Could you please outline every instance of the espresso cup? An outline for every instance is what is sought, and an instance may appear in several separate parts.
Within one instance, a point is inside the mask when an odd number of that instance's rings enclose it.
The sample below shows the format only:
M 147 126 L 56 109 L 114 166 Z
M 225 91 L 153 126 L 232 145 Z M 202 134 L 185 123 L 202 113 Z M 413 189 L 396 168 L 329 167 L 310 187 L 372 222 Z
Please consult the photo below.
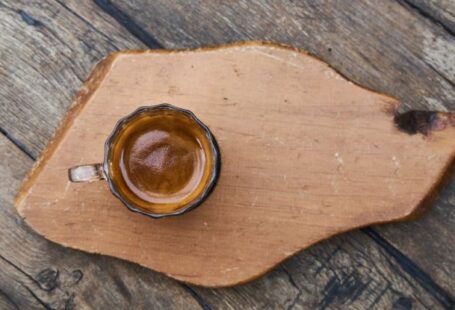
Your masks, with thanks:
M 190 111 L 167 104 L 142 107 L 131 114 L 119 120 L 105 143 L 104 162 L 99 164 L 83 165 L 73 167 L 68 170 L 69 180 L 73 182 L 90 182 L 98 180 L 106 180 L 112 193 L 130 210 L 155 218 L 160 218 L 182 214 L 199 206 L 208 196 L 215 185 L 220 170 L 220 153 L 214 137 L 208 128 Z

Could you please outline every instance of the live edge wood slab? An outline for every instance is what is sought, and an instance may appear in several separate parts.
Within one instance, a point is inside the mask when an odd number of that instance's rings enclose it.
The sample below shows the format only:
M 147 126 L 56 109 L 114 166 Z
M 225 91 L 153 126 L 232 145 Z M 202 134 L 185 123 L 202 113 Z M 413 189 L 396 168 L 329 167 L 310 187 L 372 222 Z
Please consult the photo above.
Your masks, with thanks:
M 367 90 L 348 81 L 324 63 L 298 50 L 265 43 L 250 43 L 195 50 L 173 51 L 138 51 L 114 53 L 98 64 L 80 92 L 58 131 L 25 181 L 16 199 L 16 208 L 31 227 L 50 240 L 73 248 L 122 258 L 164 273 L 179 280 L 210 287 L 235 285 L 259 276 L 289 256 L 319 241 L 341 232 L 371 224 L 411 219 L 422 211 L 449 171 L 455 157 L 455 119 L 450 114 L 413 112 L 396 117 L 399 104 L 395 99 Z M 179 217 L 156 220 L 128 211 L 109 191 L 106 182 L 84 183 L 69 183 L 66 170 L 73 165 L 102 162 L 104 142 L 118 119 L 143 105 L 170 103 L 193 111 L 213 132 L 221 149 L 222 167 L 218 184 L 208 200 L 195 210 Z

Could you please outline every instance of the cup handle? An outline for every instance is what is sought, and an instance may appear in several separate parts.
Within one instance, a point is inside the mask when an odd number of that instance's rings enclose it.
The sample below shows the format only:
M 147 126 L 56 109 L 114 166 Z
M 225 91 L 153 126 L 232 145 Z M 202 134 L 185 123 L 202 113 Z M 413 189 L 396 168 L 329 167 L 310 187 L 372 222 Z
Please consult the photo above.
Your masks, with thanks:
M 69 169 L 68 170 L 68 177 L 71 182 L 91 182 L 101 180 L 105 180 L 106 178 L 105 174 L 103 170 L 103 165 L 100 163 L 96 164 L 75 166 Z

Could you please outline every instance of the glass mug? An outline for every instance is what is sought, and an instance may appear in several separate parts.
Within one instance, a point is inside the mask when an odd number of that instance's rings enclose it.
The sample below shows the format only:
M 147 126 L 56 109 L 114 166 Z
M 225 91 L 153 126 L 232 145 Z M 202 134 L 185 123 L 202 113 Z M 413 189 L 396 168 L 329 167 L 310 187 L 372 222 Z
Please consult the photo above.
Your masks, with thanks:
M 130 210 L 155 218 L 160 218 L 179 215 L 193 209 L 201 204 L 208 196 L 215 185 L 220 169 L 220 153 L 215 139 L 209 129 L 190 111 L 167 104 L 142 107 L 131 114 L 119 120 L 105 143 L 104 162 L 99 164 L 74 166 L 68 170 L 69 180 L 73 182 L 90 182 L 98 180 L 107 180 L 111 192 Z

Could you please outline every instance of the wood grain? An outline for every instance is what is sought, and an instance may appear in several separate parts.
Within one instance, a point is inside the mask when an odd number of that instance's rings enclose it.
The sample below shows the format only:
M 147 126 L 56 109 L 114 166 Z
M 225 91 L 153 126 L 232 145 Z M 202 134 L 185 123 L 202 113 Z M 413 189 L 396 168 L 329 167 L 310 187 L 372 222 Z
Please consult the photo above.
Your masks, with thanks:
M 377 228 L 383 237 L 393 242 L 393 244 L 403 252 L 413 257 L 418 265 L 435 279 L 437 279 L 438 283 L 450 292 L 454 292 L 455 252 L 455 241 L 453 236 L 455 235 L 455 182 L 452 177 L 452 181 L 441 191 L 428 214 L 424 216 L 417 221 L 395 225 L 386 225 Z
M 101 7 L 115 6 L 144 28 L 166 48 L 176 48 L 202 46 L 209 44 L 221 44 L 229 41 L 259 39 L 284 43 L 303 48 L 318 56 L 340 72 L 361 84 L 397 97 L 410 109 L 448 110 L 455 111 L 455 87 L 455 62 L 452 58 L 455 53 L 455 42 L 450 22 L 453 18 L 453 1 L 442 0 L 376 1 L 350 1 L 348 5 L 342 1 L 302 1 L 291 3 L 283 1 L 239 1 L 200 6 L 195 1 L 175 2 L 156 1 L 151 4 L 140 0 L 126 2 L 118 1 L 96 1 Z M 417 222 L 374 228 L 381 233 L 386 233 L 388 241 L 418 264 L 448 291 L 455 295 L 455 283 L 452 274 L 455 274 L 455 265 L 446 259 L 455 248 L 455 239 L 449 237 L 454 216 L 455 205 L 448 192 L 444 191 L 435 204 L 435 209 L 425 216 L 424 224 Z M 425 98 L 433 87 L 440 90 Z M 440 263 L 432 264 L 433 259 Z M 445 30 L 439 23 L 445 24 Z M 450 183 L 455 185 L 455 178 Z
M 384 251 L 370 240 L 366 235 L 357 232 L 353 232 L 334 237 L 307 249 L 288 260 L 272 271 L 267 276 L 248 284 L 232 288 L 215 290 L 196 287 L 195 289 L 213 309 L 217 309 L 219 304 L 224 309 L 280 309 L 284 308 L 291 309 L 399 309 L 437 309 L 450 308 L 450 303 L 440 303 L 430 298 L 428 292 L 418 286 L 414 286 L 412 277 L 403 272 L 394 260 L 389 259 Z M 274 292 L 274 297 L 270 298 L 270 292 Z M 388 270 L 393 271 L 390 275 Z
M 242 0 L 231 2 L 215 1 L 199 6 L 197 1 L 182 1 L 170 2 L 165 0 L 149 2 L 145 0 L 125 1 L 110 1 L 134 18 L 136 22 L 155 36 L 164 47 L 169 48 L 196 47 L 209 44 L 213 45 L 242 40 L 262 40 L 282 43 L 301 48 L 319 57 L 351 80 L 372 89 L 396 97 L 411 109 L 448 110 L 455 110 L 455 99 L 453 61 L 448 61 L 455 52 L 455 38 L 442 28 L 425 19 L 422 15 L 397 1 L 392 0 L 378 1 L 371 0 L 367 1 L 359 0 L 349 2 L 333 0 L 325 1 L 246 1 Z
M 2 253 L 0 274 L 2 309 L 42 309 L 44 303 L 47 307 L 72 309 L 89 308 L 105 309 L 120 308 L 188 309 L 197 308 L 186 292 L 181 291 L 178 284 L 152 271 L 116 259 L 69 250 L 47 241 L 33 233 L 20 219 L 10 202 L 17 186 L 31 164 L 31 160 L 6 139 L 0 135 L 0 152 L 6 155 L 1 171 L 3 178 L 10 186 L 8 191 L 2 186 L 1 197 L 7 197 L 0 202 L 2 219 L 0 244 Z M 446 302 L 434 298 L 408 275 L 378 246 L 363 234 L 357 231 L 324 242 L 298 254 L 265 276 L 248 284 L 229 289 L 205 289 L 197 287 L 190 288 L 203 298 L 200 309 L 252 309 L 275 308 L 314 309 L 323 306 L 327 309 L 346 307 L 353 309 L 378 308 L 390 308 L 396 305 L 411 305 L 417 308 L 443 309 Z
M 32 165 L 31 160 L 2 135 L 0 135 L 0 152 L 4 165 L 0 166 L 1 181 L 0 194 L 0 211 L 1 215 L 0 236 L 0 294 L 9 305 L 15 305 L 19 309 L 95 309 L 132 308 L 177 309 L 200 309 L 199 304 L 184 288 L 166 277 L 115 259 L 83 253 L 67 249 L 52 243 L 37 235 L 23 222 L 12 206 L 12 199 L 20 181 Z
M 99 11 L 92 11 L 90 23 L 76 13 L 68 10 L 56 1 L 27 1 L 26 5 L 18 1 L 3 1 L 0 5 L 0 18 L 3 22 L 0 34 L 1 63 L 0 72 L 0 100 L 6 104 L 0 104 L 0 127 L 8 130 L 8 134 L 20 142 L 33 157 L 37 157 L 54 132 L 70 104 L 76 92 L 81 86 L 94 64 L 108 53 L 120 49 L 142 48 L 141 44 L 121 28 L 112 26 L 113 20 L 108 23 Z
M 73 97 L 95 62 L 111 51 L 122 48 L 139 48 L 143 45 L 118 26 L 112 18 L 85 2 L 76 1 L 80 11 L 72 12 L 57 2 L 35 1 L 2 1 L 0 8 L 2 30 L 0 34 L 1 55 L 0 62 L 1 95 L 0 114 L 1 128 L 33 157 L 37 156 L 49 139 L 70 104 Z M 139 267 L 117 260 L 66 249 L 43 239 L 26 226 L 12 206 L 12 199 L 18 185 L 32 165 L 32 160 L 0 133 L 0 207 L 0 249 L 0 309 L 74 309 L 152 308 L 161 309 L 199 309 L 199 304 L 186 289 L 165 277 Z M 79 16 L 83 11 L 91 18 L 89 22 Z
M 417 10 L 424 16 L 431 19 L 436 23 L 443 25 L 453 36 L 455 33 L 455 2 L 450 0 L 402 0 L 406 3 L 413 8 Z
M 29 153 L 36 157 L 54 131 L 45 127 L 48 122 L 47 115 L 55 108 L 58 113 L 53 117 L 54 127 L 58 124 L 70 102 L 69 98 L 76 92 L 81 83 L 77 77 L 71 77 L 76 73 L 68 71 L 65 79 L 59 79 L 57 83 L 48 83 L 47 79 L 53 80 L 65 68 L 73 68 L 72 59 L 63 56 L 68 52 L 68 48 L 79 49 L 85 39 L 96 37 L 96 31 L 100 28 L 107 38 L 116 37 L 116 33 L 123 33 L 127 41 L 117 45 L 120 49 L 126 44 L 132 44 L 133 49 L 145 46 L 135 38 L 137 28 L 131 27 L 132 17 L 136 21 L 136 25 L 151 26 L 147 28 L 149 32 L 142 30 L 149 39 L 153 34 L 158 41 L 165 42 L 166 34 L 178 28 L 182 21 L 178 7 L 167 7 L 168 11 L 164 16 L 170 16 L 171 23 L 165 18 L 158 20 L 158 24 L 152 24 L 153 19 L 159 18 L 158 14 L 145 18 L 146 14 L 157 11 L 152 2 L 145 4 L 134 2 L 143 12 L 134 13 L 130 11 L 124 11 L 122 17 L 131 16 L 123 23 L 131 33 L 119 26 L 115 20 L 93 5 L 92 1 L 64 1 L 69 10 L 55 2 L 31 1 L 3 1 L 2 3 L 14 8 L 10 14 L 2 15 L 2 39 L 1 44 L 19 56 L 27 52 L 27 57 L 21 57 L 7 73 L 17 77 L 16 91 L 14 96 L 5 96 L 8 92 L 8 88 L 2 88 L 3 103 L 20 103 L 17 107 L 26 107 L 25 111 L 35 111 L 31 113 L 24 113 L 20 110 L 12 110 L 11 106 L 0 105 L 1 112 L 0 118 L 3 129 L 9 132 L 24 130 L 24 122 L 30 121 L 36 124 L 32 131 L 26 134 L 31 135 L 28 141 L 23 139 L 21 134 L 9 135 L 10 139 L 31 149 Z M 387 236 L 390 241 L 427 271 L 439 283 L 447 283 L 446 289 L 450 291 L 454 288 L 452 275 L 454 271 L 453 265 L 444 259 L 447 251 L 454 248 L 453 239 L 433 232 L 443 231 L 450 223 L 453 200 L 449 198 L 441 200 L 452 204 L 448 205 L 437 202 L 436 209 L 440 208 L 444 213 L 435 217 L 432 210 L 424 219 L 433 219 L 422 225 L 417 222 L 390 226 L 393 230 Z M 345 249 L 351 257 L 364 257 L 364 266 L 370 266 L 361 272 L 369 277 L 373 267 L 377 268 L 380 277 L 381 285 L 389 286 L 389 281 L 398 270 L 399 280 L 395 279 L 397 287 L 392 290 L 401 294 L 394 299 L 379 298 L 374 307 L 381 308 L 404 307 L 410 304 L 419 307 L 420 303 L 415 302 L 422 295 L 416 291 L 420 286 L 418 277 L 408 278 L 402 273 L 403 268 L 397 265 L 389 266 L 381 262 L 395 262 L 372 241 L 364 238 L 359 231 L 348 234 L 350 240 L 360 237 L 361 245 Z M 224 309 L 236 304 L 238 309 L 249 299 L 251 308 L 257 308 L 261 305 L 275 307 L 283 306 L 280 301 L 291 300 L 297 290 L 293 288 L 284 274 L 276 281 L 276 272 L 259 280 L 261 291 L 254 285 L 241 286 L 233 290 L 199 290 L 200 298 L 209 300 L 205 306 Z M 32 274 L 37 273 L 45 266 L 50 267 L 54 261 L 53 256 L 61 257 L 60 252 L 51 249 L 62 248 L 49 242 L 44 250 L 37 250 L 37 254 L 19 255 L 24 245 L 12 243 L 10 248 L 2 244 L 2 248 L 7 252 L 12 250 L 11 260 L 23 266 L 28 266 L 27 271 Z M 258 38 L 267 39 L 271 32 L 269 27 L 264 27 L 245 21 L 242 31 L 233 31 L 233 37 L 214 28 L 201 27 L 198 31 L 205 31 L 203 35 L 191 34 L 194 44 L 203 45 L 211 42 L 225 42 L 231 40 L 248 39 L 250 33 L 256 32 Z M 341 53 L 336 57 L 328 58 L 319 38 L 313 34 L 309 36 L 296 35 L 292 40 L 292 44 L 300 46 L 309 46 L 312 51 L 319 51 L 326 61 L 339 67 L 345 66 L 348 72 L 350 57 Z M 345 20 L 344 26 L 352 38 L 344 36 L 343 44 L 348 50 L 360 45 L 369 44 L 369 39 L 365 39 L 362 31 L 357 31 L 348 14 L 339 18 Z M 312 288 L 312 294 L 318 294 L 314 299 L 322 298 L 328 279 L 317 277 L 307 281 L 299 277 L 295 281 L 299 287 L 306 285 Z M 48 69 L 45 77 L 33 79 L 33 83 L 43 85 L 40 94 L 29 97 L 30 83 L 21 83 L 22 79 L 35 74 L 34 66 Z M 337 13 L 329 10 L 325 13 L 310 15 L 307 19 L 295 17 L 296 22 L 300 22 L 304 31 L 310 22 L 316 27 L 329 22 L 331 14 Z M 418 39 L 414 38 L 411 26 L 400 27 L 399 41 L 392 35 L 395 31 L 384 31 L 391 34 L 384 37 L 384 41 L 395 41 L 398 45 L 405 41 L 416 41 L 416 47 L 422 46 Z M 312 268 L 310 263 L 319 264 L 317 257 L 309 256 L 308 251 L 304 251 L 295 258 L 307 262 L 299 269 L 291 269 L 293 273 L 304 274 L 309 278 Z M 379 16 L 381 20 L 396 8 L 396 3 L 387 0 L 387 10 L 380 2 L 378 10 L 367 10 L 362 14 L 372 14 L 365 20 L 365 24 Z M 333 258 L 328 262 L 320 261 L 336 271 L 356 268 L 352 260 L 344 256 Z M 207 24 L 210 19 L 222 17 L 219 22 L 222 26 L 223 20 L 242 18 L 233 14 L 228 16 L 216 7 L 213 12 L 208 12 L 204 19 Z M 78 265 L 82 271 L 91 270 L 93 262 L 84 255 L 67 249 L 65 260 L 72 253 L 78 257 L 75 261 L 83 257 Z M 88 75 L 91 66 L 100 58 L 87 56 L 81 52 L 71 57 L 83 57 L 89 63 L 83 65 L 83 71 L 74 71 L 83 78 Z M 90 282 L 91 289 L 112 276 L 101 270 L 93 277 L 87 275 L 83 280 Z M 34 27 L 33 19 L 37 21 L 52 19 L 56 14 L 64 17 L 44 32 L 40 27 Z M 26 247 L 33 253 L 33 248 L 41 249 L 37 240 L 43 240 L 27 229 L 25 233 L 20 233 L 24 239 L 31 238 L 32 242 L 26 243 Z M 403 90 L 394 90 L 394 81 L 400 77 L 393 74 L 393 67 L 383 75 L 384 83 L 390 86 L 386 92 L 391 93 Z M 368 308 L 370 304 L 358 299 L 354 293 L 345 300 L 351 307 L 361 309 Z M 375 58 L 367 48 L 357 61 L 374 62 L 381 68 L 381 58 Z M 92 48 L 110 50 L 108 40 L 90 40 L 93 44 L 86 46 L 88 50 Z M 273 11 L 279 11 L 282 17 L 287 16 L 279 6 L 288 6 L 287 2 L 275 2 L 274 6 L 263 6 L 271 11 L 267 16 L 274 17 Z M 316 247 L 329 251 L 332 247 L 340 246 L 339 238 L 334 238 Z M 35 57 L 36 63 L 32 67 L 27 60 L 34 55 L 28 51 L 43 49 L 50 52 L 44 54 L 45 59 L 39 54 Z M 380 262 L 370 258 L 367 251 L 371 246 L 383 254 Z M 135 300 L 148 294 L 134 294 L 135 287 L 128 282 L 126 286 Z M 112 291 L 109 298 L 122 304 L 125 297 Z M 23 231 L 21 224 L 16 215 L 15 225 L 8 226 L 11 231 Z M 171 42 L 173 46 L 181 47 L 182 39 L 176 34 Z M 305 303 L 300 299 L 294 306 L 298 308 L 312 308 L 311 304 Z M 24 21 L 19 11 L 23 11 L 32 17 L 31 25 Z M 410 19 L 394 19 L 392 23 L 415 23 L 415 18 Z M 275 24 L 272 32 L 282 32 L 289 27 Z M 11 65 L 2 56 L 0 62 L 2 69 Z M 407 74 L 400 84 L 406 84 L 406 80 L 417 78 L 412 74 Z M 157 277 L 153 272 L 142 270 L 146 278 Z M 383 53 L 391 53 L 386 44 L 377 49 Z M 63 93 L 52 107 L 48 106 L 59 92 Z M 14 289 L 6 299 L 17 298 L 18 292 Z M 155 304 L 166 302 L 166 297 L 156 297 Z M 187 23 L 183 23 L 179 31 L 188 33 Z M 375 281 L 367 282 L 367 290 L 373 290 Z M 394 49 L 393 56 L 398 62 L 402 56 Z M 425 264 L 433 259 L 437 259 L 444 264 Z M 341 282 L 349 284 L 348 279 L 337 273 Z M 433 295 L 427 298 L 439 298 L 431 287 L 428 291 Z M 2 165 L 9 167 L 16 167 L 11 165 L 2 157 Z M 273 19 L 264 17 L 265 24 L 273 24 Z M 444 300 L 441 304 L 450 309 L 450 301 Z M 80 30 L 87 33 L 87 38 L 76 34 Z M 329 44 L 337 40 L 335 36 L 325 41 Z M 413 16 L 417 19 L 424 19 L 417 11 Z M 125 268 L 135 270 L 132 264 L 124 264 Z M 15 29 L 6 33 L 5 24 Z M 89 293 L 76 298 L 93 298 Z M 59 40 L 52 40 L 54 34 L 65 39 Z M 103 263 L 110 263 L 114 259 L 104 258 Z M 422 62 L 418 61 L 409 66 L 420 66 Z M 441 266 L 448 269 L 449 273 L 441 272 Z M 92 301 L 99 309 L 102 302 Z M 55 60 L 65 65 L 59 66 L 53 65 Z M 409 291 L 399 290 L 409 284 Z M 335 298 L 333 304 L 329 304 L 328 308 L 332 307 L 339 300 Z M 7 209 L 11 208 L 9 203 L 1 205 Z M 152 47 L 151 40 L 143 40 Z M 10 278 L 20 282 L 14 274 Z M 18 121 L 8 122 L 8 117 Z M 22 34 L 20 41 L 14 38 Z M 36 142 L 37 148 L 29 147 Z M 51 40 L 50 48 L 45 43 Z M 309 297 L 305 290 L 302 296 Z M 195 18 L 200 16 L 191 11 Z M 404 96 L 403 100 L 413 103 Z M 216 296 L 216 300 L 211 299 L 210 295 Z M 294 14 L 299 14 L 298 10 L 293 10 Z M 388 24 L 384 24 L 384 29 L 388 29 Z M 405 224 L 407 229 L 399 229 Z M 1 271 L 9 273 L 9 268 Z M 325 28 L 321 27 L 321 31 L 325 33 Z M 121 272 L 121 278 L 127 276 Z M 173 287 L 176 283 L 167 283 Z M 451 69 L 450 62 L 446 67 Z M 212 31 L 211 36 L 205 34 Z M 380 75 L 373 70 L 375 76 Z M 430 25 L 430 31 L 435 26 Z M 433 81 L 427 81 L 429 86 Z M 32 298 L 30 294 L 24 297 Z M 346 265 L 340 266 L 341 261 Z M 435 51 L 429 53 L 440 54 Z M 76 306 L 82 302 L 78 300 Z M 189 23 L 198 23 L 190 20 Z M 410 31 L 401 31 L 405 28 Z M 34 308 L 43 308 L 39 305 Z M 370 70 L 370 65 L 365 67 Z M 67 83 L 75 80 L 75 83 Z M 140 282 L 146 286 L 146 282 Z
M 325 64 L 303 53 L 288 48 L 253 43 L 198 51 L 119 53 L 112 55 L 98 66 L 85 86 L 83 96 L 78 97 L 78 104 L 65 121 L 62 128 L 19 194 L 16 206 L 32 227 L 47 238 L 67 246 L 126 259 L 157 270 L 177 279 L 204 286 L 227 286 L 245 282 L 261 274 L 292 254 L 334 234 L 374 223 L 412 218 L 426 202 L 452 163 L 455 152 L 455 129 L 449 119 L 446 129 L 433 132 L 428 136 L 406 134 L 395 127 L 391 110 L 397 109 L 398 101 L 363 89 L 346 80 Z M 104 142 L 117 120 L 140 106 L 161 102 L 173 103 L 192 111 L 210 127 L 220 145 L 223 167 L 217 187 L 202 208 L 182 217 L 154 221 L 129 212 L 111 196 L 104 183 L 88 184 L 70 183 L 67 179 L 67 167 L 100 161 L 103 156 Z

